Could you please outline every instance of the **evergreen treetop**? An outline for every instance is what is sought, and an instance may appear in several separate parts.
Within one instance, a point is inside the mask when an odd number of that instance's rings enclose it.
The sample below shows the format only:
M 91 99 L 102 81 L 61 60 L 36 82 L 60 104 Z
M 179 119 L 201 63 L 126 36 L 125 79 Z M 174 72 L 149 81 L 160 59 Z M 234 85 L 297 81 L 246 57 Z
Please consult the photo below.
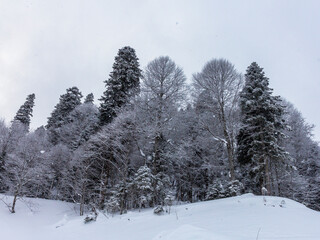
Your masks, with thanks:
M 100 100 L 101 102 L 99 110 L 100 110 L 100 124 L 104 125 L 111 122 L 116 115 L 116 110 L 126 104 L 132 96 L 136 95 L 140 90 L 140 85 L 141 71 L 139 67 L 139 63 L 134 49 L 129 46 L 122 48 L 118 51 L 118 55 L 115 57 L 115 61 L 113 65 L 113 69 L 109 76 L 109 79 L 105 81 L 106 86 L 106 90 Z
M 85 97 L 84 103 L 86 104 L 87 103 L 92 103 L 92 105 L 94 101 L 94 97 L 93 93 L 91 93 L 89 94 Z
M 27 129 L 28 130 L 29 128 L 33 110 L 35 97 L 35 93 L 28 95 L 26 100 L 24 104 L 20 107 L 15 116 L 13 121 L 22 123 Z
M 76 108 L 76 106 L 80 105 L 81 103 L 82 94 L 81 93 L 77 87 L 72 87 L 67 89 L 67 93 L 64 94 L 60 96 L 59 102 L 55 107 L 55 108 L 48 119 L 47 123 L 46 128 L 50 128 L 52 127 L 56 128 L 62 126 L 67 121 L 67 117 L 70 113 L 70 112 Z

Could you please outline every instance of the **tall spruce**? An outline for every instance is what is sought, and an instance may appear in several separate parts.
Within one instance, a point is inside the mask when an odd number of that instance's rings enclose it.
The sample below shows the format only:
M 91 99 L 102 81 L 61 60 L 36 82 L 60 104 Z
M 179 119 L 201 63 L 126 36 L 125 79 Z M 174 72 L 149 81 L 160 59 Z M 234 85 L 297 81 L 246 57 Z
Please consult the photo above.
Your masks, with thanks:
M 34 105 L 35 95 L 36 94 L 31 94 L 29 95 L 28 95 L 25 102 L 19 109 L 16 114 L 14 118 L 13 123 L 17 123 L 18 122 L 22 124 L 23 124 L 26 129 L 27 132 L 29 129 L 31 119 Z
M 100 124 L 103 125 L 110 123 L 116 115 L 116 111 L 127 103 L 131 97 L 135 95 L 139 92 L 140 88 L 141 69 L 139 67 L 139 63 L 134 49 L 127 46 L 118 50 L 118 54 L 115 58 L 115 61 L 113 65 L 113 69 L 109 76 L 109 79 L 105 81 L 106 86 L 106 90 L 100 100 L 101 102 L 99 110 L 100 112 Z
M 281 130 L 285 127 L 283 119 L 284 109 L 278 96 L 272 96 L 272 90 L 269 86 L 269 80 L 265 75 L 261 67 L 257 63 L 253 62 L 247 69 L 245 76 L 245 85 L 240 97 L 240 103 L 242 118 L 242 125 L 238 137 L 238 160 L 242 168 L 246 182 L 246 187 L 258 194 L 262 191 L 266 193 L 265 188 L 269 194 L 273 193 L 271 188 L 274 178 L 272 170 L 288 156 L 280 145 L 280 141 L 284 135 Z

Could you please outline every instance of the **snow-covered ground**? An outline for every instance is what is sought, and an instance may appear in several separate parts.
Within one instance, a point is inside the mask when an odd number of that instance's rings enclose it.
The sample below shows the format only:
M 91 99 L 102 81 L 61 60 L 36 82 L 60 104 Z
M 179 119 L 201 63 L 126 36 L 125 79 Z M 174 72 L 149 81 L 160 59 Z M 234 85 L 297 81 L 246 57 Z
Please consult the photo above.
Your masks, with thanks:
M 100 214 L 96 222 L 84 224 L 83 217 L 78 217 L 72 204 L 56 201 L 37 199 L 32 199 L 32 211 L 23 202 L 18 202 L 15 215 L 10 213 L 4 204 L 0 203 L 0 239 L 25 240 L 104 240 L 189 240 L 247 240 L 288 239 L 301 240 L 320 239 L 320 212 L 313 211 L 300 204 L 288 199 L 273 197 L 266 197 L 266 203 L 262 197 L 246 194 L 242 196 L 225 199 L 175 206 L 171 210 L 171 214 L 165 214 L 161 216 L 154 215 L 152 210 L 148 209 L 141 212 L 134 211 L 124 215 L 106 216 Z

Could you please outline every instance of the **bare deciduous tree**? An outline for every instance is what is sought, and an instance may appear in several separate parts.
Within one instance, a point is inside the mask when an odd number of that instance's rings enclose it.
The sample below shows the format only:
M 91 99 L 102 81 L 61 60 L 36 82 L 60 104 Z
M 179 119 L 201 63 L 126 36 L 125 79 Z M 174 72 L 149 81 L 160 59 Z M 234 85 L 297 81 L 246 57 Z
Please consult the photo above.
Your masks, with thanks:
M 204 126 L 212 135 L 217 140 L 223 142 L 226 146 L 231 180 L 235 180 L 234 165 L 235 141 L 238 128 L 238 101 L 239 95 L 242 85 L 242 77 L 230 62 L 224 59 L 213 59 L 205 64 L 205 65 L 201 72 L 193 75 L 193 82 L 195 88 L 199 94 L 205 92 L 205 95 L 210 99 L 206 99 L 206 107 L 211 113 L 211 123 L 214 122 L 218 123 L 218 128 L 213 128 L 211 124 L 205 121 Z
M 186 83 L 185 85 L 186 78 L 182 69 L 175 64 L 169 57 L 159 57 L 152 61 L 148 64 L 143 75 L 142 92 L 146 109 L 149 114 L 154 125 L 154 135 L 153 165 L 152 169 L 154 175 L 161 171 L 159 165 L 161 161 L 161 143 L 164 137 L 163 133 L 167 123 L 171 120 L 172 116 L 177 110 L 177 109 L 185 97 L 186 91 Z
M 42 148 L 41 140 L 35 133 L 29 134 L 21 138 L 16 144 L 16 146 L 13 152 L 9 154 L 7 159 L 5 163 L 5 168 L 7 176 L 6 181 L 9 188 L 9 193 L 13 194 L 13 200 L 10 211 L 15 214 L 15 208 L 17 200 L 25 195 L 34 196 L 32 189 L 36 189 L 36 185 L 42 186 L 42 173 L 43 169 Z

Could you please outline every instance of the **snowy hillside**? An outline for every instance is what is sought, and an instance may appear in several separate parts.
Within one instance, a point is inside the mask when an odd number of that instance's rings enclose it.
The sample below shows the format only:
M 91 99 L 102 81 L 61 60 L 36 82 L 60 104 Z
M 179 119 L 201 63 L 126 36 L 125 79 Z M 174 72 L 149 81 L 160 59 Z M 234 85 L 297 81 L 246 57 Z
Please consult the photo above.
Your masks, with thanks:
M 32 211 L 23 202 L 18 202 L 15 215 L 10 213 L 4 204 L 0 205 L 0 219 L 1 239 L 26 240 L 65 240 L 106 240 L 144 240 L 203 240 L 243 240 L 256 239 L 259 231 L 259 240 L 270 239 L 293 239 L 297 240 L 314 239 L 320 239 L 320 213 L 309 209 L 302 205 L 291 200 L 277 197 L 266 197 L 265 203 L 263 197 L 247 194 L 239 197 L 183 205 L 172 207 L 171 213 L 160 216 L 154 215 L 151 209 L 140 212 L 130 212 L 124 215 L 106 216 L 100 214 L 96 222 L 87 224 L 83 224 L 83 217 L 79 217 L 75 211 L 74 205 L 57 201 L 37 199 L 32 199 Z

